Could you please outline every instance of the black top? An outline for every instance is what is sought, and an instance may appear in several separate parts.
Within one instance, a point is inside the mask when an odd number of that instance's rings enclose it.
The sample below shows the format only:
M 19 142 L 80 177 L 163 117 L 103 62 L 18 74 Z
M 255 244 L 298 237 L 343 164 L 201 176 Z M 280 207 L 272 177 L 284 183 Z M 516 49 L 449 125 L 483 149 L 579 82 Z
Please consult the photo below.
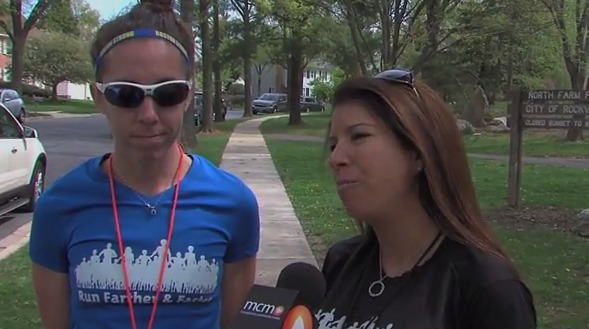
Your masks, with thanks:
M 531 293 L 508 262 L 476 249 L 445 238 L 429 260 L 414 270 L 399 277 L 386 279 L 384 293 L 377 297 L 369 297 L 368 286 L 379 278 L 378 246 L 375 238 L 369 239 L 362 235 L 339 242 L 329 249 L 322 270 L 327 283 L 327 295 L 317 314 L 320 329 L 529 329 L 536 328 L 536 314 Z

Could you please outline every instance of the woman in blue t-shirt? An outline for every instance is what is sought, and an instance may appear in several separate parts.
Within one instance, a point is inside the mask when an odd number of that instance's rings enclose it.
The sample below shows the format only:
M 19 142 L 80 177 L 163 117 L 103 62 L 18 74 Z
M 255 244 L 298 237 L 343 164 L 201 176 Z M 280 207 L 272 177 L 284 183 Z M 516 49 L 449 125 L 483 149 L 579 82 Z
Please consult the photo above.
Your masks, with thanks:
M 144 0 L 127 13 L 103 25 L 98 31 L 91 50 L 96 76 L 91 92 L 97 108 L 108 120 L 114 139 L 114 152 L 88 160 L 55 182 L 39 199 L 32 223 L 30 254 L 33 264 L 33 279 L 43 326 L 47 329 L 123 329 L 154 328 L 211 329 L 226 328 L 241 306 L 254 280 L 256 255 L 259 245 L 259 218 L 257 201 L 251 190 L 238 178 L 220 169 L 202 157 L 185 152 L 177 143 L 193 91 L 194 59 L 194 40 L 173 10 L 172 0 Z

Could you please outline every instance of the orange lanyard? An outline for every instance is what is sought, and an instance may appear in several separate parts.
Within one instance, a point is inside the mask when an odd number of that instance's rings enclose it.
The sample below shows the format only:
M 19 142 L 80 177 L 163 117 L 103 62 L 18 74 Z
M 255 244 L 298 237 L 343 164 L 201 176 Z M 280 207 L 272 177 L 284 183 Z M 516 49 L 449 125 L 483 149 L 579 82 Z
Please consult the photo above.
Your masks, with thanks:
M 129 279 L 129 273 L 126 261 L 117 205 L 112 161 L 113 155 L 109 159 L 108 174 L 109 178 L 112 210 L 114 219 L 119 251 L 121 258 L 121 264 L 124 282 L 132 329 L 137 329 L 137 324 L 134 310 L 134 306 Z M 167 236 L 167 242 L 164 247 L 162 261 L 159 274 L 155 297 L 148 325 L 148 329 L 152 329 L 154 322 L 158 303 L 162 288 L 163 279 L 167 263 L 167 259 L 171 241 L 179 192 L 180 180 L 182 173 L 183 161 L 183 152 L 179 145 L 180 155 L 180 159 L 178 165 L 178 169 L 175 180 L 175 187 L 169 222 L 169 226 Z

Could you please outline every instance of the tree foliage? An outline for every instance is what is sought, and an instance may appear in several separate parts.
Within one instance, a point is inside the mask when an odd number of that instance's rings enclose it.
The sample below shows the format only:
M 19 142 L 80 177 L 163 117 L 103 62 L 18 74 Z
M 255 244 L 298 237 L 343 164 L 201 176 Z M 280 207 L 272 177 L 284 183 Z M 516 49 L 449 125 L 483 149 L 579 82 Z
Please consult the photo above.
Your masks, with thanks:
M 37 23 L 37 28 L 71 35 L 76 37 L 80 37 L 80 31 L 78 19 L 74 16 L 72 0 L 54 0 L 45 14 Z
M 88 83 L 92 78 L 93 72 L 88 54 L 88 44 L 80 39 L 73 38 L 69 35 L 61 32 L 39 32 L 28 40 L 24 58 L 24 77 L 41 82 L 47 86 L 52 88 L 54 97 L 57 97 L 56 89 L 58 84 L 66 80 L 76 83 Z

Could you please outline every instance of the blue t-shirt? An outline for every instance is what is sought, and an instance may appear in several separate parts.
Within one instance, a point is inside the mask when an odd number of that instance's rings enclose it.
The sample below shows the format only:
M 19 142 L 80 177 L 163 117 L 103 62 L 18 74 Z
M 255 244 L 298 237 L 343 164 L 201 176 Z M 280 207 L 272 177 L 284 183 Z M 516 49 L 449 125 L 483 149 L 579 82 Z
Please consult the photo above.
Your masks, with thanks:
M 154 328 L 215 329 L 220 327 L 220 295 L 224 264 L 235 262 L 256 255 L 259 245 L 259 212 L 255 195 L 240 179 L 214 165 L 203 157 L 191 155 L 193 161 L 186 175 L 181 181 L 173 234 L 168 255 L 168 262 L 155 318 Z M 90 159 L 58 180 L 39 198 L 33 218 L 30 242 L 30 256 L 33 262 L 55 271 L 69 274 L 72 329 L 129 329 L 131 325 L 112 210 L 108 177 L 99 166 L 106 156 Z M 157 285 L 163 250 L 166 240 L 174 187 L 154 197 L 140 196 L 153 206 L 159 200 L 157 214 L 151 215 L 147 206 L 133 190 L 117 182 L 115 186 L 123 241 L 138 328 L 147 328 Z

